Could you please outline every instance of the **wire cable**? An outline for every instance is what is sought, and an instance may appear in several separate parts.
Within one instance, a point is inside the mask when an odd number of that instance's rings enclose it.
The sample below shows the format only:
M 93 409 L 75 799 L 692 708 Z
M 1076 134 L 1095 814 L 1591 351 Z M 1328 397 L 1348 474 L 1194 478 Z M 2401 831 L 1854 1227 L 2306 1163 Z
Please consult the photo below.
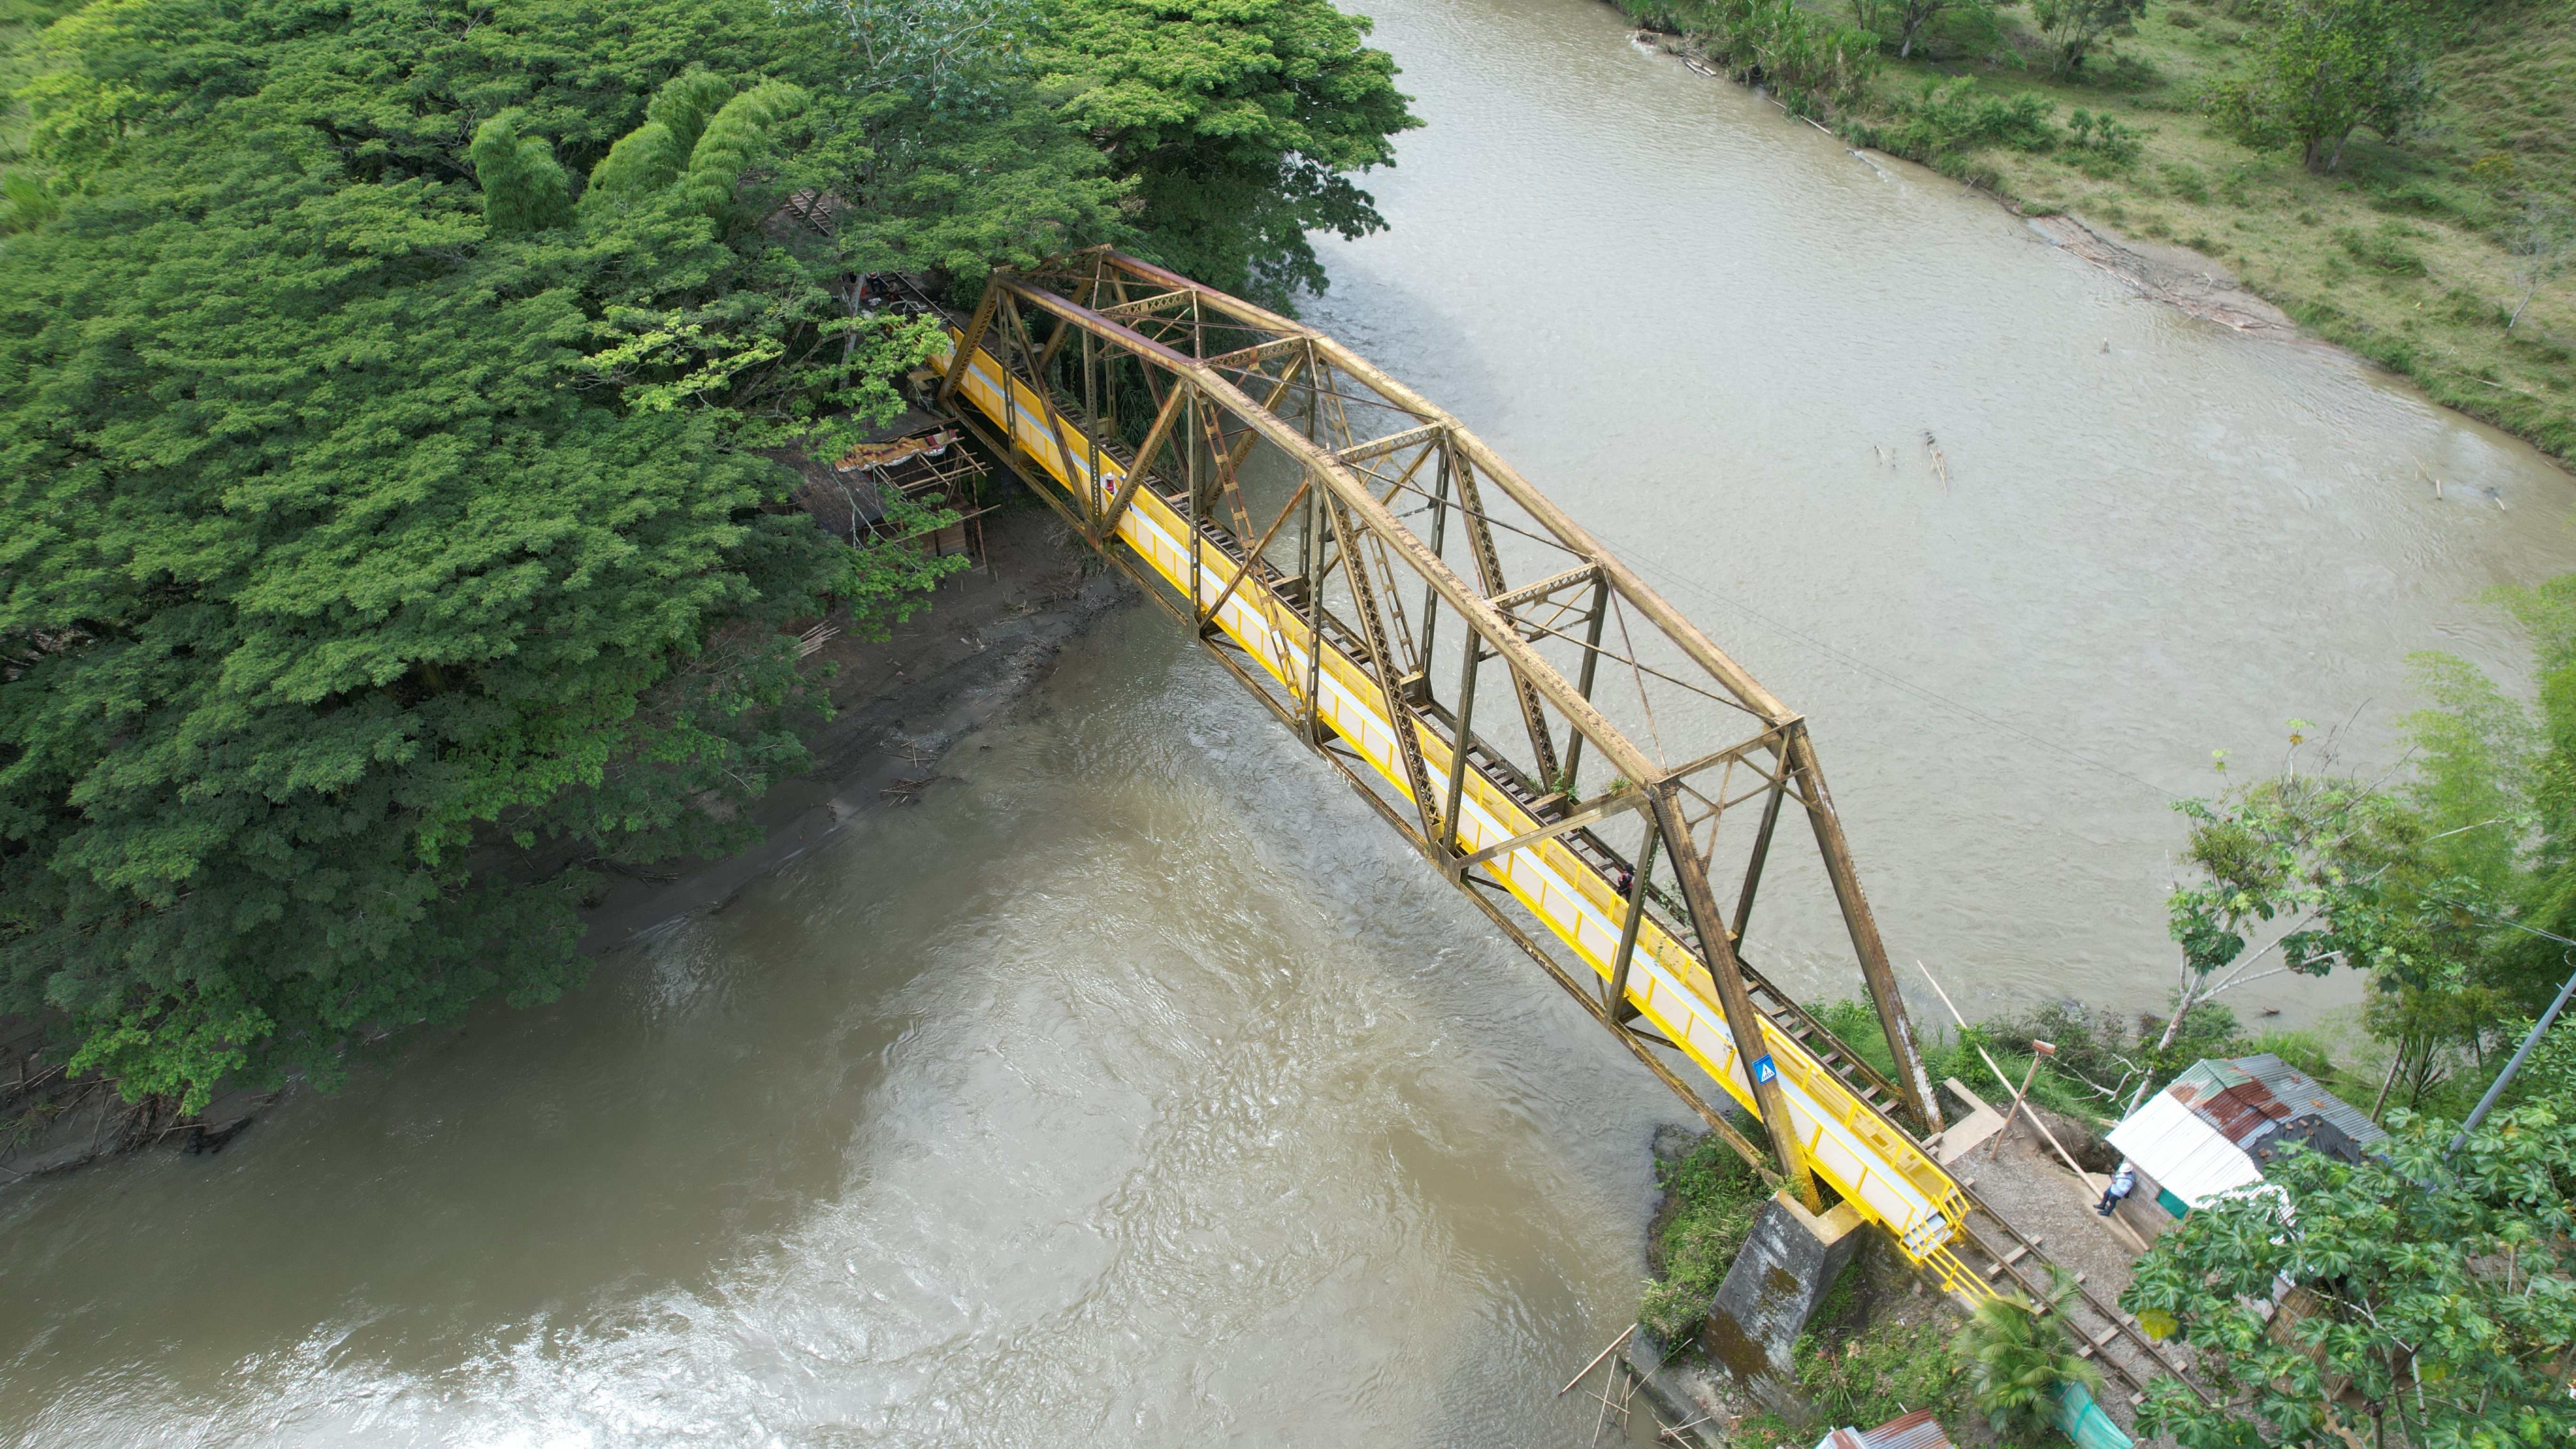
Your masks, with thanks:
M 2183 799 L 2178 793 L 1913 682 L 1807 634 L 1595 531 L 1595 536 L 1618 547 L 1620 557 L 1642 571 L 1658 575 L 1669 585 L 1676 585 L 1737 611 L 1779 634 L 1868 677 L 1977 722 L 2016 737 L 2092 769 L 2126 780 L 2167 800 Z

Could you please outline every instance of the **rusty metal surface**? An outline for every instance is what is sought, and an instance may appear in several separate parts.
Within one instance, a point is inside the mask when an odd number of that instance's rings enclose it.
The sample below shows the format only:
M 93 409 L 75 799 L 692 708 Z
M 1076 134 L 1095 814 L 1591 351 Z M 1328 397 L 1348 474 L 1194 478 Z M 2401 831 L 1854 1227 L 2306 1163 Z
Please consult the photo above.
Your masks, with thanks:
M 1896 1163 L 1924 1202 L 1950 1201 L 1951 1184 L 1886 1114 L 1908 1113 L 1919 1131 L 1940 1124 L 1910 1026 L 1803 717 L 1790 710 L 1450 415 L 1324 335 L 1113 251 L 1091 250 L 1025 274 L 997 274 L 971 318 L 955 319 L 940 399 L 1319 749 L 1343 749 L 1335 731 L 1379 721 L 1382 739 L 1352 740 L 1373 768 L 1346 771 L 1418 847 L 1485 905 L 1502 899 L 1540 914 L 1545 933 L 1589 960 L 1550 970 L 1625 1037 L 1657 980 L 1715 1002 L 1743 1056 L 1693 1054 L 1768 1120 L 1791 1120 L 1783 1085 L 1794 1078 L 1804 1101 L 1838 1100 L 1851 1127 L 1777 1136 L 1778 1171 L 1812 1195 L 1810 1151 Z M 1890 1082 L 1770 984 L 1744 959 L 1766 863 L 1783 809 L 1806 815 L 1818 855 L 1796 887 L 1825 883 L 1899 1069 Z M 1609 933 L 1589 947 L 1514 862 L 1541 858 Z M 1326 694 L 1357 690 L 1367 711 L 1325 723 Z M 1473 731 L 1486 718 L 1511 722 L 1497 734 Z M 1649 829 L 1662 854 L 1643 871 Z M 1845 1160 L 1838 1186 L 1869 1166 Z
M 1929 1410 L 1915 1410 L 1898 1418 L 1857 1433 L 1860 1449 L 1952 1449 L 1952 1442 L 1943 1427 Z

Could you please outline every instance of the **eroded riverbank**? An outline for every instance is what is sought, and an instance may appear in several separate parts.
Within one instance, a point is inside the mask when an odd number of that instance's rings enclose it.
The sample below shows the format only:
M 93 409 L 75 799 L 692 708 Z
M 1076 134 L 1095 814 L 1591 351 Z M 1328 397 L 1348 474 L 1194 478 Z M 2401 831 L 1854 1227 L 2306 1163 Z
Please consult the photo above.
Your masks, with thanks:
M 779 869 L 864 812 L 902 807 L 957 781 L 948 755 L 959 739 L 994 720 L 1041 685 L 1061 649 L 1129 594 L 1115 576 L 1096 569 L 1079 543 L 1067 541 L 1057 516 L 1023 493 L 986 520 L 984 563 L 939 585 L 924 612 L 893 627 L 882 642 L 836 635 L 820 653 L 835 672 L 829 691 L 835 714 L 810 735 L 813 767 L 774 786 L 749 808 L 762 837 L 743 851 L 718 859 L 685 858 L 612 873 L 586 904 L 583 953 L 596 957 L 701 912 L 720 911 L 750 882 Z M 64 1077 L 35 1022 L 0 1021 L 1 1122 L 23 1122 L 24 1129 L 0 1138 L 0 1186 L 141 1148 L 220 1152 L 279 1100 L 279 1092 L 231 1086 L 193 1115 L 164 1102 L 129 1103 L 96 1076 Z

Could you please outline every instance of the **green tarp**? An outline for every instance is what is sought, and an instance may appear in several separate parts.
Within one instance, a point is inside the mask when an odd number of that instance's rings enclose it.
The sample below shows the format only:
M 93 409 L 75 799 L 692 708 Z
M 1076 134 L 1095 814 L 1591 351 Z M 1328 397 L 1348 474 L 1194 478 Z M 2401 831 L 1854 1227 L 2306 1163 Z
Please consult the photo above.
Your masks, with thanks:
M 2109 1417 L 2081 1384 L 2066 1384 L 2060 1392 L 2057 1425 L 2079 1449 L 2133 1449 L 2133 1441 Z

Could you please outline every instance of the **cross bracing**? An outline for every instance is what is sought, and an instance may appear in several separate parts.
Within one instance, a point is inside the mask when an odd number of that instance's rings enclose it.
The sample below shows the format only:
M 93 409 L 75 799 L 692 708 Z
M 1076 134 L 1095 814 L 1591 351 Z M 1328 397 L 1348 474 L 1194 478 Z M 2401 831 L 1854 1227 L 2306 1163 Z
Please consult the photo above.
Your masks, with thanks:
M 1459 421 L 1325 334 L 1105 248 L 993 279 L 972 317 L 953 320 L 939 395 L 1103 552 L 1134 576 L 1237 676 L 1736 1148 L 1815 1206 L 1821 1181 L 1963 1291 L 1990 1292 L 1950 1251 L 1970 1211 L 1963 1190 L 1904 1127 L 1937 1132 L 1941 1114 L 1803 716 L 1788 708 Z M 1745 942 L 1783 816 L 1802 818 L 1897 1069 L 1883 1076 L 1745 960 Z M 1678 1050 L 1766 1125 L 1768 1154 L 1744 1139 L 1657 1052 Z

